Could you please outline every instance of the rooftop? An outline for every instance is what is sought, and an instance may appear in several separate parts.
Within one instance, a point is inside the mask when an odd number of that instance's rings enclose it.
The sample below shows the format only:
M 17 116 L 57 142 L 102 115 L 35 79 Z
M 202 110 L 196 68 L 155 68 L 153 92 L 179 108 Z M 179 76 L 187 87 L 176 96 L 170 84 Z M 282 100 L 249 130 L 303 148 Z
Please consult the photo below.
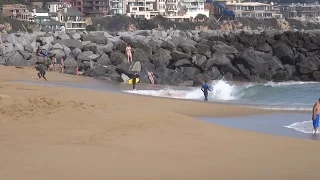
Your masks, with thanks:
M 81 12 L 76 9 L 72 8 L 67 8 L 67 12 L 62 12 L 63 15 L 68 16 L 85 16 L 85 14 Z
M 45 21 L 38 24 L 45 25 L 63 25 L 65 24 L 54 20 L 50 18 L 49 17 L 48 21 Z
M 226 5 L 230 5 L 245 6 L 272 6 L 269 4 L 257 2 L 250 2 L 236 3 L 226 2 Z

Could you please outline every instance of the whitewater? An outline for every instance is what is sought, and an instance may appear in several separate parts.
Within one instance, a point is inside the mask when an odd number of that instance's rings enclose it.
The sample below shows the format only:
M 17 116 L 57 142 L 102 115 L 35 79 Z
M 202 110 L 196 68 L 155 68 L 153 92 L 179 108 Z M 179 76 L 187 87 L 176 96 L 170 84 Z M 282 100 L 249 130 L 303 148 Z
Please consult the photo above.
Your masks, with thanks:
M 214 102 L 219 102 L 228 103 L 257 108 L 280 110 L 290 110 L 294 111 L 298 110 L 307 111 L 311 111 L 314 103 L 320 98 L 320 83 L 316 82 L 298 82 L 294 81 L 275 83 L 277 82 L 270 82 L 263 84 L 248 83 L 236 84 L 222 80 L 210 82 L 212 90 L 209 94 L 209 101 Z M 151 90 L 127 90 L 126 93 L 132 93 L 142 95 L 171 98 L 204 101 L 203 93 L 199 87 L 187 87 L 183 89 L 172 87 L 165 87 L 161 89 Z M 312 133 L 312 123 L 311 119 L 307 119 L 290 124 L 282 127 L 288 128 L 301 133 Z

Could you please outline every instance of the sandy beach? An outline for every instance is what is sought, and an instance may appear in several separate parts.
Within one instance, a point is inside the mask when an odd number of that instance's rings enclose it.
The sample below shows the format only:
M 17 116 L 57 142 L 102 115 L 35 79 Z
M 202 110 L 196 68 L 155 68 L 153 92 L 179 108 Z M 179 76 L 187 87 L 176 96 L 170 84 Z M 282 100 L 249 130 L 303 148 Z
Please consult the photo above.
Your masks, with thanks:
M 0 179 L 25 180 L 42 180 L 71 179 L 82 180 L 128 179 L 132 180 L 151 179 L 188 179 L 253 180 L 286 179 L 297 180 L 320 177 L 319 168 L 320 159 L 317 154 L 320 150 L 320 143 L 316 141 L 290 138 L 250 132 L 220 126 L 204 122 L 194 117 L 218 117 L 268 113 L 273 111 L 246 108 L 221 104 L 186 101 L 174 99 L 165 99 L 117 93 L 51 86 L 19 84 L 11 80 L 28 81 L 40 81 L 31 78 L 36 76 L 36 71 L 31 68 L 0 67 Z M 89 79 L 80 77 L 48 72 L 47 77 L 49 81 L 83 83 Z

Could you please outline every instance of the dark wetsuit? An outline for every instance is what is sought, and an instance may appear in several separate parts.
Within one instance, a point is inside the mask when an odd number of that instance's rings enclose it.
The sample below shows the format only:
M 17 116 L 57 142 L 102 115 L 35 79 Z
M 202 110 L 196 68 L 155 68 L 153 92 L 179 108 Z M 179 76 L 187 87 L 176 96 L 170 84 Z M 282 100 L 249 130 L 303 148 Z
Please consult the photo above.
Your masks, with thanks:
M 138 74 L 137 76 L 136 74 L 132 76 L 132 79 L 133 89 L 135 89 L 136 82 L 136 78 L 138 78 Z
M 39 70 L 38 76 L 40 80 L 41 78 L 42 77 L 47 81 L 46 77 L 45 79 L 46 69 L 44 64 L 39 64 L 38 67 L 38 72 Z
M 212 91 L 212 90 L 206 82 L 202 87 L 201 90 L 203 91 L 205 99 L 204 97 L 204 101 L 208 101 L 208 91 Z

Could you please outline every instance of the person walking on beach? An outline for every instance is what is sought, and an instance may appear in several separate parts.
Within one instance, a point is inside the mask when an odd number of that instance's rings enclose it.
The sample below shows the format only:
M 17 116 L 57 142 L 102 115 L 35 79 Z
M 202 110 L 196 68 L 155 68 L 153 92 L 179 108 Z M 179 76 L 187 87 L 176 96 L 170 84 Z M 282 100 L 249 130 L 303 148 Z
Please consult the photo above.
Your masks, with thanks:
M 77 66 L 75 70 L 75 72 L 78 79 L 79 73 L 79 67 Z
M 319 100 L 314 104 L 312 117 L 313 123 L 313 129 L 314 127 L 313 133 L 317 134 L 316 133 L 318 132 L 319 124 L 320 106 L 320 97 Z
M 126 52 L 128 60 L 128 64 L 129 63 L 131 62 L 132 64 L 132 49 L 130 44 L 128 44 L 128 46 L 126 48 Z
M 40 80 L 42 76 L 47 82 L 46 76 L 45 78 L 46 70 L 45 65 L 43 64 L 37 64 L 39 65 L 35 68 L 40 72 L 37 74 L 39 78 Z
M 201 88 L 202 92 L 203 90 L 204 96 L 204 101 L 208 101 L 208 91 L 212 91 L 212 90 L 208 84 L 207 85 L 207 81 L 206 79 L 205 84 L 203 84 L 203 86 Z

